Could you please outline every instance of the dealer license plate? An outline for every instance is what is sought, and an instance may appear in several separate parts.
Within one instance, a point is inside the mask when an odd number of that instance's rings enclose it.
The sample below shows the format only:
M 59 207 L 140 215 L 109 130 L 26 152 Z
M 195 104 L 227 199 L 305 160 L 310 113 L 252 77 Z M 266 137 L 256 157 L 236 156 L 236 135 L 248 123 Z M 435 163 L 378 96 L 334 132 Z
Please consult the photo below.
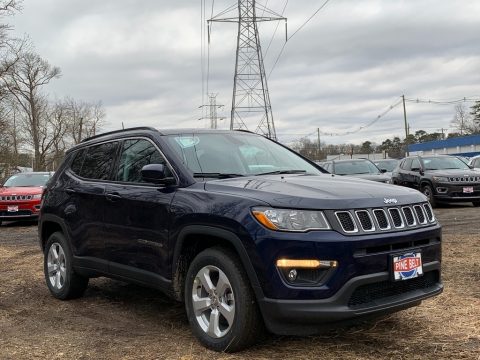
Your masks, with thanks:
M 472 193 L 474 192 L 474 188 L 472 187 L 464 187 L 463 189 L 463 193 Z
M 8 212 L 18 212 L 18 206 L 8 206 L 7 209 Z
M 392 264 L 393 278 L 395 281 L 404 280 L 415 278 L 423 275 L 423 269 L 421 253 L 419 252 L 413 252 L 397 256 L 392 256 Z

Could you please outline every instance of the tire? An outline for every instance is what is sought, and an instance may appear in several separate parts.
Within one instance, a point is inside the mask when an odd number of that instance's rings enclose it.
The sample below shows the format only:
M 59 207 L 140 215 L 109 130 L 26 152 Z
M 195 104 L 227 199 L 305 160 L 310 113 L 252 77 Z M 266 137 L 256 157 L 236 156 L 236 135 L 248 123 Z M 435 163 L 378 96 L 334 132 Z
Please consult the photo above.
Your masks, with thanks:
M 190 265 L 185 282 L 185 303 L 187 315 L 192 331 L 199 341 L 208 348 L 220 352 L 237 352 L 252 345 L 264 334 L 264 325 L 248 278 L 239 259 L 231 250 L 216 247 L 205 250 L 197 255 Z M 194 301 L 197 305 L 197 310 L 194 309 Z
M 49 238 L 45 247 L 44 256 L 44 271 L 46 283 L 51 293 L 55 298 L 63 300 L 77 298 L 82 296 L 88 285 L 89 278 L 77 274 L 73 269 L 72 262 L 73 258 L 71 249 L 63 234 L 59 232 L 54 232 Z
M 434 193 L 432 187 L 429 185 L 424 185 L 422 188 L 422 192 L 428 199 L 433 209 L 434 208 L 435 208 L 437 204 L 436 201 L 434 197 Z
M 476 207 L 480 207 L 480 201 L 476 201 L 472 202 L 473 206 Z

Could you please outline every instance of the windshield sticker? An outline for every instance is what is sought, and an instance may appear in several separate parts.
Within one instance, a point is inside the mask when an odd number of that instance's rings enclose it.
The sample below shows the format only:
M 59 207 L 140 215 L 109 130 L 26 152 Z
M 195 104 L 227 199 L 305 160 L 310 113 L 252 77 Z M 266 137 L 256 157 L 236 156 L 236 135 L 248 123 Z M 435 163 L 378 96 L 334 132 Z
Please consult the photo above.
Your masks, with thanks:
M 187 136 L 189 137 L 176 137 L 175 139 L 178 144 L 183 148 L 187 148 L 192 147 L 196 145 L 200 142 L 200 139 L 197 137 Z

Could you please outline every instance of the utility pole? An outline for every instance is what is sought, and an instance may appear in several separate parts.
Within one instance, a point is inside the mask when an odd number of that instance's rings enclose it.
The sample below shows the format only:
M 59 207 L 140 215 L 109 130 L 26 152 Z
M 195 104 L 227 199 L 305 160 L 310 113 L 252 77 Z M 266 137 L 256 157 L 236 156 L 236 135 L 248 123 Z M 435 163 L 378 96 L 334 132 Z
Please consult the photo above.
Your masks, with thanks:
M 222 120 L 226 119 L 224 117 L 218 118 L 217 113 L 217 109 L 218 109 L 224 106 L 225 105 L 217 105 L 216 100 L 216 98 L 218 94 L 216 94 L 210 93 L 212 94 L 208 94 L 209 100 L 209 104 L 207 105 L 203 105 L 198 108 L 202 108 L 207 107 L 209 108 L 209 116 L 207 117 L 203 117 L 198 120 L 202 120 L 208 118 L 210 121 L 210 128 L 213 129 L 217 129 L 218 127 L 218 120 Z
M 320 134 L 320 130 L 321 129 L 317 128 L 317 137 L 318 153 L 318 160 L 320 160 L 321 148 Z
M 408 142 L 409 128 L 408 130 L 407 118 L 405 101 L 405 97 L 406 96 L 402 95 L 403 106 L 404 114 L 404 118 L 405 134 L 406 152 L 406 156 L 409 156 Z
M 257 16 L 256 0 L 238 0 L 238 14 L 229 16 L 230 11 L 224 11 L 209 20 L 209 30 L 212 22 L 231 22 L 238 23 L 236 58 L 232 102 L 230 129 L 248 129 L 247 124 L 256 121 L 258 125 L 255 132 L 276 140 L 276 133 L 266 76 L 258 29 L 258 22 L 285 20 L 287 19 L 260 4 L 263 16 Z

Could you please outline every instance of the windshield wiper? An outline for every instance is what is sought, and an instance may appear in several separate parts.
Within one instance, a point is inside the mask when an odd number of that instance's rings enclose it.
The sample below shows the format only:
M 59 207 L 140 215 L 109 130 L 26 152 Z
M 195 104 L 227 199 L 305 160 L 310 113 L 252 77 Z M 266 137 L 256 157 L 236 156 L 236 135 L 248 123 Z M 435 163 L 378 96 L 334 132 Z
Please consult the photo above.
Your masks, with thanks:
M 197 178 L 197 177 L 206 178 L 215 178 L 222 179 L 239 177 L 243 177 L 245 175 L 240 174 L 230 173 L 194 173 L 193 176 Z
M 275 171 L 267 172 L 263 173 L 255 174 L 255 176 L 269 175 L 284 174 L 295 174 L 306 173 L 306 170 L 277 170 L 279 171 Z

